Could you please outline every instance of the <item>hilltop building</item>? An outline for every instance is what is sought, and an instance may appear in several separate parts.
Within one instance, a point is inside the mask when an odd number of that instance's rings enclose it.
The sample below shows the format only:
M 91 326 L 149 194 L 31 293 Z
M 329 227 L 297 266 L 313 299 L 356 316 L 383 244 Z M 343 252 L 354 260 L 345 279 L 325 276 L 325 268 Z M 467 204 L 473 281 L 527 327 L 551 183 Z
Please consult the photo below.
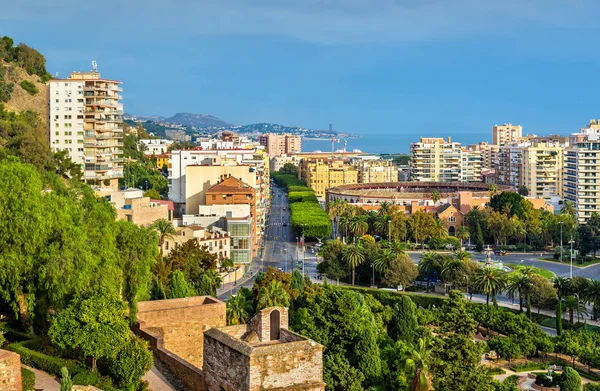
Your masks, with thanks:
M 72 72 L 68 79 L 54 79 L 49 82 L 49 141 L 53 151 L 67 150 L 73 162 L 82 164 L 83 178 L 89 184 L 103 184 L 118 190 L 118 179 L 123 177 L 123 107 L 120 102 L 122 89 L 120 81 L 103 79 L 97 71 L 90 72 Z

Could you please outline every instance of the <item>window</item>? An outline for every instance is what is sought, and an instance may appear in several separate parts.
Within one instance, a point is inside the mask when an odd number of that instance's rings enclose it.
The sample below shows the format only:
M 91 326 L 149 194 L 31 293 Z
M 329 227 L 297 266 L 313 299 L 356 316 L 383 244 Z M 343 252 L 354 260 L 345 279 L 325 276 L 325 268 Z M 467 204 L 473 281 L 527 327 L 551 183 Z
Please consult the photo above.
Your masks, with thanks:
M 456 222 L 456 218 L 453 214 L 452 216 L 449 216 L 447 220 L 449 221 L 447 222 Z

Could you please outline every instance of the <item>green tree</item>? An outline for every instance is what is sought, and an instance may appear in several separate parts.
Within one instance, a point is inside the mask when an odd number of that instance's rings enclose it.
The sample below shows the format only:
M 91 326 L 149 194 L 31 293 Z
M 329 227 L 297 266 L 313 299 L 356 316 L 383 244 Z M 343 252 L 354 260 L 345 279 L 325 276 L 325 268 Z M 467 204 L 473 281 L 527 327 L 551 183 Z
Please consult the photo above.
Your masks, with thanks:
M 558 276 L 552 279 L 552 284 L 553 282 L 554 287 L 557 291 L 556 316 L 556 324 L 557 336 L 561 336 L 562 332 L 562 319 L 563 315 L 562 300 L 566 291 L 568 284 L 568 279 Z
M 421 254 L 421 259 L 418 265 L 419 271 L 427 276 L 427 292 L 429 292 L 430 286 L 431 276 L 435 273 L 440 271 L 441 265 L 439 255 L 433 252 L 425 252 Z
M 189 297 L 194 295 L 194 291 L 192 287 L 188 283 L 184 275 L 180 270 L 175 270 L 172 275 L 169 287 L 169 292 L 168 296 L 170 299 L 181 298 Z
M 563 373 L 561 377 L 561 388 L 560 386 L 561 391 L 582 391 L 582 383 L 580 375 L 572 367 L 566 367 L 563 369 Z
M 253 312 L 253 303 L 252 292 L 243 286 L 237 294 L 229 298 L 226 309 L 227 321 L 228 325 L 246 324 Z
M 438 190 L 434 190 L 431 195 L 431 198 L 434 204 L 435 205 L 441 198 L 441 196 Z
M 323 262 L 320 262 L 317 266 L 317 272 L 327 275 L 325 276 L 338 281 L 338 286 L 340 278 L 345 278 L 348 274 L 349 269 L 343 258 L 343 253 L 345 246 L 340 240 L 328 240 L 323 247 Z
M 121 348 L 115 358 L 111 361 L 110 368 L 111 375 L 117 382 L 120 388 L 129 391 L 137 389 L 140 384 L 142 376 L 151 369 L 154 363 L 152 351 L 150 351 L 148 342 L 132 335 L 128 340 Z
M 417 311 L 416 304 L 407 296 L 402 295 L 393 308 L 392 313 L 392 318 L 389 326 L 388 327 L 390 336 L 396 341 L 401 340 L 410 343 L 414 343 L 418 326 L 417 317 Z
M 162 300 L 166 298 L 164 287 L 161 282 L 159 282 L 155 277 L 152 282 L 152 287 L 150 293 L 150 300 Z
M 480 223 L 477 223 L 476 226 L 475 245 L 476 251 L 480 252 L 483 251 L 484 247 L 484 241 Z
M 406 288 L 410 286 L 417 278 L 419 274 L 418 268 L 410 258 L 406 255 L 392 260 L 388 268 L 383 275 L 382 282 L 387 285 L 394 287 L 400 285 Z
M 297 177 L 298 175 L 298 166 L 295 165 L 291 163 L 285 163 L 283 167 L 279 170 L 280 173 L 293 175 L 293 176 Z
M 445 301 L 440 311 L 440 329 L 446 333 L 450 333 L 459 335 L 472 336 L 475 334 L 477 323 L 470 312 L 467 309 L 467 302 L 463 295 L 460 291 L 454 290 L 449 293 L 449 299 Z
M 150 189 L 144 193 L 144 197 L 148 197 L 153 200 L 161 200 L 161 196 L 159 192 L 155 189 Z
M 68 370 L 66 367 L 62 367 L 61 370 L 60 391 L 71 391 L 73 386 L 73 382 L 71 378 Z
M 518 190 L 518 194 L 525 197 L 529 195 L 529 191 L 527 187 L 525 185 L 521 185 Z
M 508 277 L 506 286 L 506 290 L 508 294 L 513 296 L 518 294 L 519 298 L 519 312 L 523 313 L 523 299 L 531 284 L 530 278 L 517 270 L 511 273 Z
M 258 296 L 257 309 L 262 309 L 275 306 L 288 307 L 290 304 L 290 297 L 284 288 L 281 282 L 276 280 L 272 280 L 267 286 L 263 286 Z
M 151 285 L 152 277 L 151 269 L 158 253 L 158 250 L 156 246 L 157 240 L 156 234 L 150 229 L 133 224 L 133 223 L 122 220 L 116 223 L 117 230 L 116 241 L 120 262 L 120 266 L 123 272 L 123 287 L 122 291 L 124 299 L 128 302 L 130 323 L 134 324 L 137 317 L 137 305 L 138 299 L 147 299 L 148 291 Z
M 481 271 L 477 276 L 475 282 L 475 287 L 486 295 L 486 305 L 489 305 L 489 299 L 491 295 L 492 301 L 496 306 L 496 298 L 497 294 L 501 293 L 505 286 L 505 279 L 504 272 L 496 268 L 492 267 L 484 267 Z
M 356 267 L 360 265 L 365 261 L 365 257 L 361 247 L 357 245 L 349 245 L 344 248 L 342 258 L 347 265 L 351 268 L 352 272 L 352 284 L 354 287 L 355 281 L 355 271 Z
M 600 281 L 592 279 L 589 279 L 587 286 L 584 291 L 584 298 L 589 302 L 593 304 L 593 309 L 592 311 L 593 317 L 596 321 L 598 319 L 598 315 L 600 312 Z
M 469 227 L 462 225 L 458 230 L 456 234 L 456 236 L 461 242 L 461 247 L 463 247 L 464 241 L 469 240 L 471 236 Z
M 414 350 L 410 352 L 410 356 L 406 360 L 406 366 L 409 372 L 414 372 L 414 375 L 410 385 L 410 391 L 428 391 L 432 389 L 432 375 L 429 369 L 431 358 L 431 354 L 429 350 L 429 341 L 427 337 L 419 339 L 417 344 Z
M 61 348 L 80 349 L 85 356 L 92 358 L 92 370 L 96 371 L 96 359 L 101 358 L 110 358 L 115 356 L 121 347 L 127 341 L 129 330 L 126 318 L 126 306 L 116 295 L 96 290 L 85 294 L 76 296 L 71 302 L 67 308 L 59 312 L 57 316 L 53 318 L 48 334 L 54 344 Z
M 568 312 L 569 314 L 569 321 L 572 325 L 574 322 L 574 316 L 575 314 L 579 317 L 587 315 L 587 309 L 584 302 L 577 296 L 572 295 L 566 296 L 563 300 L 562 305 L 563 311 Z
M 436 223 L 433 216 L 423 211 L 419 210 L 411 215 L 408 220 L 408 225 L 410 229 L 412 236 L 417 244 L 421 241 L 425 241 L 431 237 L 435 227 Z

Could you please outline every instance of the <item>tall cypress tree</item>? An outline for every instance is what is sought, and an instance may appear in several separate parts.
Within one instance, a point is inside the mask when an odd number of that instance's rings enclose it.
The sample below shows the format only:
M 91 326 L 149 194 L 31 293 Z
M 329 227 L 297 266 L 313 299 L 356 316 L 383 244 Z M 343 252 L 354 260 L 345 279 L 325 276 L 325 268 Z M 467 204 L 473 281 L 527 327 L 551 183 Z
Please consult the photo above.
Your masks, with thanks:
M 478 222 L 476 226 L 476 234 L 475 238 L 476 250 L 479 252 L 483 251 L 484 247 L 484 243 L 482 231 L 479 222 Z
M 414 343 L 416 338 L 416 331 L 418 327 L 418 324 L 416 312 L 417 309 L 415 303 L 407 296 L 404 295 L 400 297 L 400 301 L 394 306 L 390 326 L 389 335 L 395 340 L 402 340 L 409 343 Z

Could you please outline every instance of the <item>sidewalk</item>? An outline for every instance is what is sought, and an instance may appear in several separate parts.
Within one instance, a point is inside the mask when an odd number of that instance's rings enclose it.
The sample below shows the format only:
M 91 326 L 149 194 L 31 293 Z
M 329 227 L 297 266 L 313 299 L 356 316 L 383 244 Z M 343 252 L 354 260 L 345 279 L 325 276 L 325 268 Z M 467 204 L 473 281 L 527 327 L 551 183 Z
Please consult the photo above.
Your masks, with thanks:
M 40 390 L 47 391 L 60 391 L 60 385 L 59 381 L 57 381 L 55 377 L 47 373 L 37 369 L 24 365 L 21 366 L 31 371 L 35 374 L 35 384 L 34 388 L 38 391 Z

